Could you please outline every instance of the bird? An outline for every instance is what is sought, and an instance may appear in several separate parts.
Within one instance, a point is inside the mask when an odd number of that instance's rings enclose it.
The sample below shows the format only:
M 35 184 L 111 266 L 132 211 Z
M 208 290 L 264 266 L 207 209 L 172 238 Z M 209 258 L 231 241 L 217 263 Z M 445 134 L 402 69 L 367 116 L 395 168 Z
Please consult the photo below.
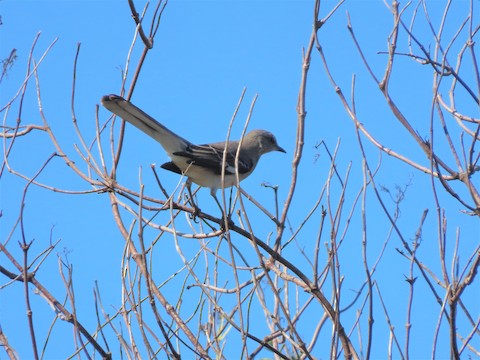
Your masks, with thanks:
M 110 94 L 102 97 L 101 102 L 104 107 L 127 122 L 133 125 L 160 143 L 172 161 L 161 164 L 161 168 L 183 175 L 187 177 L 187 187 L 192 200 L 190 186 L 192 182 L 208 189 L 222 211 L 220 203 L 217 198 L 216 193 L 218 189 L 231 187 L 237 184 L 237 170 L 239 182 L 248 177 L 255 169 L 261 156 L 272 151 L 287 153 L 277 142 L 276 138 L 271 132 L 264 130 L 252 130 L 245 135 L 242 141 L 224 141 L 199 145 L 194 144 L 173 132 L 142 110 L 121 96 Z M 235 165 L 238 151 L 238 167 Z M 223 161 L 225 151 L 225 164 Z

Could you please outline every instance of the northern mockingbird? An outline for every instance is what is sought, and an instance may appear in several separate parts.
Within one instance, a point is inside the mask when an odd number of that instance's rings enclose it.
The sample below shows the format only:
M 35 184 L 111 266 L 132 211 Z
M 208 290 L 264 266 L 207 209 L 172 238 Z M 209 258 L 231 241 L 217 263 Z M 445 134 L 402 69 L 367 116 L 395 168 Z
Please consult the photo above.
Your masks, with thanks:
M 261 156 L 266 153 L 273 151 L 286 152 L 283 148 L 279 146 L 273 134 L 264 130 L 254 130 L 245 135 L 242 142 L 237 141 L 219 142 L 201 145 L 195 145 L 171 131 L 130 102 L 117 95 L 104 95 L 101 101 L 103 106 L 126 121 L 132 124 L 160 143 L 172 160 L 163 164 L 162 168 L 187 176 L 187 185 L 190 192 L 190 183 L 192 182 L 204 187 L 208 187 L 217 204 L 222 208 L 216 196 L 216 190 L 223 187 L 227 188 L 236 184 L 236 173 L 235 162 L 238 150 L 238 175 L 240 181 L 248 177 L 254 170 Z M 223 165 L 223 157 L 226 148 L 226 161 Z M 224 169 L 224 177 L 222 185 L 222 169 Z

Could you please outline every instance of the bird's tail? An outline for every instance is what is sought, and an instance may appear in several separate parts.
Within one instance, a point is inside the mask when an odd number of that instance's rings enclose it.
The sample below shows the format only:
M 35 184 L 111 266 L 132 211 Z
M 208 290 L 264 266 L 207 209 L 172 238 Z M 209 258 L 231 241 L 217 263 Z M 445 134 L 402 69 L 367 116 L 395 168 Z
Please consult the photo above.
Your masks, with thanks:
M 103 106 L 126 121 L 130 123 L 160 143 L 167 153 L 171 154 L 183 151 L 190 145 L 190 142 L 177 135 L 164 126 L 149 115 L 131 103 L 120 96 L 112 94 L 101 97 L 101 101 Z

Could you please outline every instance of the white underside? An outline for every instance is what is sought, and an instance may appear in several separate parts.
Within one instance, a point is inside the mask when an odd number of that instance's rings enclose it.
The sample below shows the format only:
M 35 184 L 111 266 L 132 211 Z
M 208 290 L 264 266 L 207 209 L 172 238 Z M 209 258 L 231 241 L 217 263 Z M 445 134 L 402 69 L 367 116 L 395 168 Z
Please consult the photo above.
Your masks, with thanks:
M 213 173 L 212 171 L 206 168 L 187 163 L 186 158 L 175 155 L 171 156 L 172 160 L 192 182 L 203 187 L 211 188 L 213 190 L 230 187 L 237 184 L 237 176 L 234 174 L 226 174 L 222 182 L 222 175 Z M 243 174 L 238 174 L 240 182 L 250 175 L 253 170 Z M 229 167 L 227 171 L 234 172 L 233 168 Z

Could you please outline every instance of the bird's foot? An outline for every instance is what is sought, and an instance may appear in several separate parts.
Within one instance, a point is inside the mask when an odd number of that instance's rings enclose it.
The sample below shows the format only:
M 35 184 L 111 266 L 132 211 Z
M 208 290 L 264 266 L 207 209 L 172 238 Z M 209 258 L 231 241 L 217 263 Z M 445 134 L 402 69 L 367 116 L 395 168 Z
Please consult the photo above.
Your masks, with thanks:
M 201 210 L 196 204 L 192 202 L 192 206 L 194 210 L 190 215 L 189 213 L 189 218 L 193 220 L 196 223 L 198 223 L 198 219 L 197 219 L 201 212 Z
M 231 218 L 231 214 L 229 214 L 225 220 L 224 214 L 223 216 L 222 214 L 221 223 L 221 229 L 222 231 L 226 231 L 227 229 L 231 228 L 235 225 Z

